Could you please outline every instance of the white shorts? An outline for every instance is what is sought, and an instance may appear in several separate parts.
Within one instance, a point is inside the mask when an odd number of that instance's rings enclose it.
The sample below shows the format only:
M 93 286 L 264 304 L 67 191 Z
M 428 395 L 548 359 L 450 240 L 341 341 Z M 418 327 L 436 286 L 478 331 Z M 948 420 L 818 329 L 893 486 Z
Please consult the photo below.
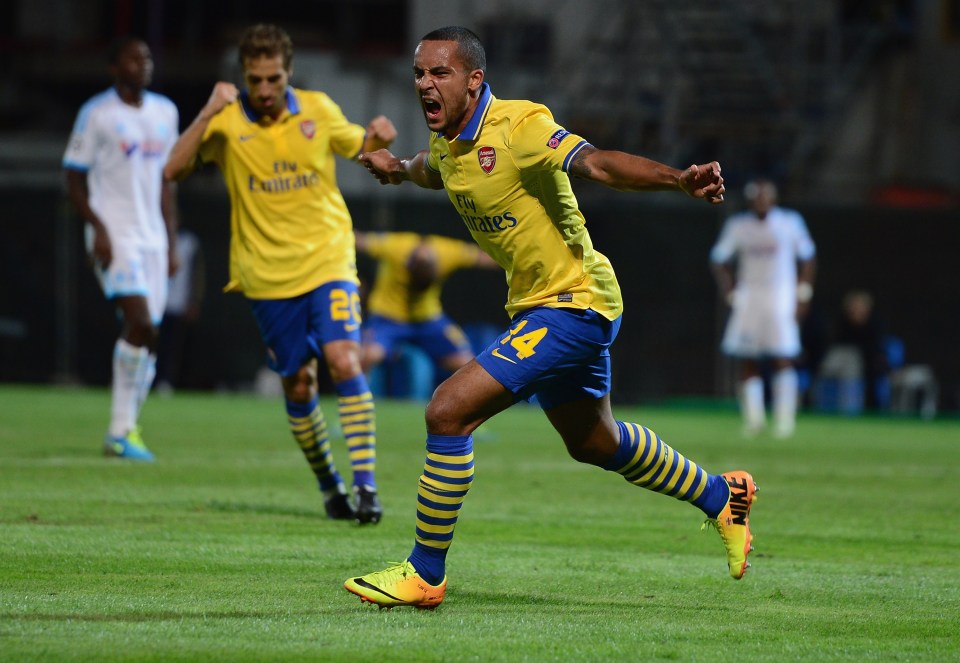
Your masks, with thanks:
M 798 356 L 801 350 L 799 328 L 796 318 L 796 303 L 794 298 L 775 295 L 769 292 L 755 293 L 738 292 L 735 297 L 732 310 L 726 328 L 721 347 L 724 353 L 737 357 L 745 358 L 776 357 L 789 358 Z
M 106 298 L 110 300 L 126 296 L 142 296 L 146 298 L 149 312 L 154 325 L 159 325 L 162 319 L 167 300 L 169 264 L 167 249 L 144 249 L 119 242 L 113 242 L 111 247 L 112 257 L 109 267 L 104 270 L 99 264 L 95 264 L 94 270 Z M 88 233 L 87 240 L 88 253 L 92 245 L 92 233 Z

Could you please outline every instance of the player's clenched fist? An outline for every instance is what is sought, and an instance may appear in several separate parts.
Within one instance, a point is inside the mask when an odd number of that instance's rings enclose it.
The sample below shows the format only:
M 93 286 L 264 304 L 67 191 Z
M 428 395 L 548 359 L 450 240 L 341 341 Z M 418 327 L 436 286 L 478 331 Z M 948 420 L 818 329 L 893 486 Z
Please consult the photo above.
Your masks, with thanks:
M 238 88 L 232 83 L 220 81 L 216 83 L 210 96 L 201 113 L 204 118 L 208 119 L 220 112 L 223 108 L 237 100 L 238 94 Z
M 367 127 L 367 133 L 368 137 L 374 138 L 385 146 L 389 145 L 397 138 L 397 130 L 391 121 L 386 116 L 380 115 L 371 119 Z
M 693 165 L 683 171 L 680 176 L 679 181 L 680 188 L 688 194 L 694 197 L 701 198 L 713 204 L 718 204 L 724 201 L 725 188 L 719 163 L 714 161 L 708 164 L 700 165 Z

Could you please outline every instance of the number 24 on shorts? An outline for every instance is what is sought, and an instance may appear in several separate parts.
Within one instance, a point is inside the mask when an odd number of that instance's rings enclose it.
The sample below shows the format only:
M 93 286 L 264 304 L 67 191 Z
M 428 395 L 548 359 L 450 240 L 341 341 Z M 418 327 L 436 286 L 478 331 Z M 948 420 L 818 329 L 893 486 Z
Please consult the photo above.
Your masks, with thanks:
M 511 329 L 509 334 L 500 341 L 501 345 L 509 343 L 511 347 L 515 349 L 517 358 L 522 360 L 535 354 L 535 347 L 544 337 L 548 331 L 548 327 L 543 327 L 532 331 L 522 335 L 517 335 L 526 325 L 528 321 L 524 320 L 515 328 Z

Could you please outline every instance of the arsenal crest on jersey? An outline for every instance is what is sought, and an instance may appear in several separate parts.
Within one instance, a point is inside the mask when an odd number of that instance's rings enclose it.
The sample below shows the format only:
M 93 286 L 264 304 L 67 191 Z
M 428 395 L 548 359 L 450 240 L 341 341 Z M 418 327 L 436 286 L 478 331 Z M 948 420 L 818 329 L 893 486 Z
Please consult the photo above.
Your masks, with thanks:
M 486 174 L 490 174 L 496 165 L 496 153 L 494 147 L 485 146 L 478 148 L 478 157 L 480 166 Z
M 300 123 L 300 129 L 304 136 L 308 139 L 312 139 L 315 134 L 316 124 L 314 120 L 305 120 Z

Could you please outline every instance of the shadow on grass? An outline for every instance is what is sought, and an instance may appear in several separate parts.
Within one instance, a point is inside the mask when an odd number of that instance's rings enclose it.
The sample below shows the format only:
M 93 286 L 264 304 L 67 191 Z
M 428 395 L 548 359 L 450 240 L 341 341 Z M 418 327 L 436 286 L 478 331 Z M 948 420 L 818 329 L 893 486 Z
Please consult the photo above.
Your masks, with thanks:
M 327 518 L 325 512 L 298 507 L 284 506 L 272 504 L 255 504 L 239 502 L 227 502 L 212 500 L 196 507 L 196 511 L 211 511 L 229 513 L 245 513 L 267 515 L 281 515 L 326 520 Z
M 32 622 L 107 622 L 130 623 L 192 620 L 241 619 L 266 619 L 278 617 L 277 612 L 259 611 L 233 611 L 188 613 L 171 611 L 161 611 L 149 613 L 99 614 L 73 613 L 28 614 L 12 613 L 0 613 L 0 621 L 8 623 L 15 621 Z
M 649 594 L 636 596 L 623 600 L 600 596 L 592 599 L 577 595 L 548 597 L 512 592 L 493 592 L 462 590 L 458 589 L 453 595 L 448 597 L 452 602 L 461 602 L 479 607 L 486 607 L 496 610 L 501 610 L 505 607 L 512 606 L 519 608 L 542 607 L 555 607 L 561 610 L 572 612 L 587 612 L 599 609 L 606 611 L 613 607 L 623 609 L 649 608 L 658 604 L 657 595 Z

